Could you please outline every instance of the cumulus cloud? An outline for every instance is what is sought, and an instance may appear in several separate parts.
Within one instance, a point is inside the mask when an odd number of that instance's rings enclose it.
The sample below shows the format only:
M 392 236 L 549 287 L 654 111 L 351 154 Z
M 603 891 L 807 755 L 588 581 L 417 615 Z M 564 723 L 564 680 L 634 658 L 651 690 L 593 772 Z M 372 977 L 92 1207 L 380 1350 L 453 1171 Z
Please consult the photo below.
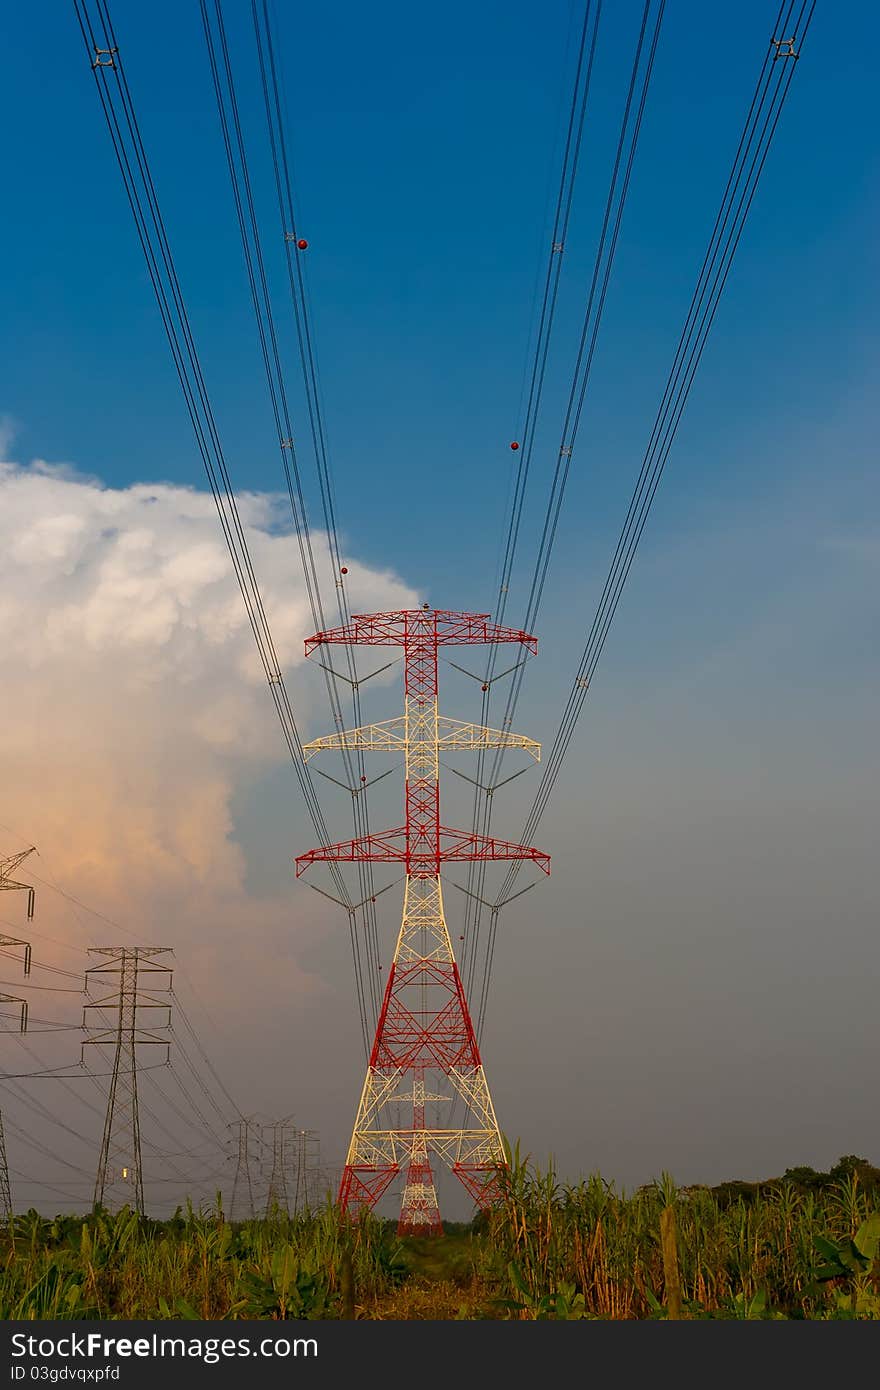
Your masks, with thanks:
M 290 958 L 283 987 L 305 984 L 291 933 L 289 900 L 255 898 L 246 888 L 246 863 L 234 838 L 231 807 L 236 788 L 285 761 L 287 757 L 210 495 L 165 483 L 112 488 L 62 467 L 2 463 L 0 467 L 0 586 L 2 823 L 27 828 L 55 874 L 75 892 L 152 940 L 160 937 L 192 959 L 233 972 L 241 962 L 223 951 L 235 932 L 279 945 Z M 309 708 L 310 683 L 302 680 L 303 640 L 315 626 L 305 593 L 297 545 L 284 531 L 284 513 L 278 498 L 254 494 L 240 497 L 240 507 L 281 662 L 302 727 L 325 726 L 327 713 Z M 372 570 L 350 559 L 349 596 L 356 611 L 414 605 L 418 598 L 393 575 Z M 17 847 L 5 836 L 0 853 Z

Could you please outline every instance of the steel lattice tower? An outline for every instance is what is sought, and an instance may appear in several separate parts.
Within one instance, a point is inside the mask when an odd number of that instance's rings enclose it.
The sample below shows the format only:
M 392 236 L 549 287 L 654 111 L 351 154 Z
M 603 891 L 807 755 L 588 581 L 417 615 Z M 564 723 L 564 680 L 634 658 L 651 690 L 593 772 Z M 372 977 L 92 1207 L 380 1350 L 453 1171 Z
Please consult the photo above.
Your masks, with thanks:
M 446 827 L 440 822 L 439 763 L 441 751 L 519 748 L 538 760 L 541 746 L 528 738 L 441 716 L 438 710 L 438 649 L 443 646 L 519 643 L 534 654 L 538 648 L 534 636 L 489 622 L 489 615 L 422 609 L 354 616 L 346 626 L 312 636 L 305 644 L 307 656 L 325 643 L 403 647 L 405 676 L 404 716 L 319 738 L 303 747 L 307 758 L 322 750 L 353 749 L 404 753 L 406 774 L 404 826 L 313 850 L 297 858 L 297 876 L 314 863 L 369 861 L 404 864 L 406 881 L 402 920 L 339 1191 L 339 1203 L 345 1211 L 374 1207 L 398 1173 L 406 1173 L 399 1232 L 441 1230 L 430 1155 L 447 1164 L 480 1206 L 488 1205 L 497 1190 L 496 1174 L 504 1159 L 501 1136 L 444 914 L 440 867 L 448 862 L 530 860 L 549 874 L 549 856 L 539 850 Z M 461 1128 L 443 1128 L 426 1121 L 425 1105 L 445 1098 L 425 1089 L 427 1076 L 436 1076 L 466 1108 Z M 412 1107 L 410 1124 L 401 1125 L 397 1116 L 401 1100 Z M 412 1082 L 409 1094 L 399 1092 L 405 1082 Z
M 245 1219 L 253 1220 L 255 1215 L 252 1183 L 250 1169 L 250 1136 L 252 1121 L 242 1117 L 236 1122 L 238 1131 L 238 1146 L 236 1166 L 230 1201 L 229 1218 L 233 1221 Z
M 288 1150 L 285 1144 L 285 1132 L 291 1129 L 291 1121 L 289 1118 L 264 1127 L 264 1133 L 267 1128 L 272 1134 L 272 1165 L 267 1193 L 265 1213 L 267 1219 L 280 1212 L 290 1216 L 289 1197 L 287 1183 L 286 1161 L 288 1156 Z
M 96 976 L 103 985 L 105 976 L 118 976 L 118 986 L 109 994 L 84 1006 L 83 1027 L 91 1027 L 87 1020 L 88 1010 L 115 1011 L 116 1025 L 102 1028 L 82 1045 L 114 1046 L 113 1066 L 94 1193 L 94 1205 L 120 1206 L 133 1204 L 139 1215 L 144 1213 L 143 1175 L 137 1089 L 137 1047 L 144 1045 L 158 1045 L 170 1048 L 169 1040 L 138 1027 L 138 1014 L 148 1010 L 163 1009 L 168 1015 L 165 1026 L 170 1026 L 171 1005 L 144 992 L 141 982 L 143 975 L 165 975 L 168 984 L 153 987 L 166 991 L 171 989 L 171 968 L 153 962 L 153 958 L 171 949 L 146 946 L 133 948 L 123 947 L 90 948 L 90 954 L 108 958 L 107 963 L 90 967 L 86 974 L 86 990 Z
M 293 1207 L 294 1214 L 298 1214 L 302 1211 L 309 1212 L 315 1210 L 319 1203 L 320 1161 L 320 1148 L 319 1137 L 316 1131 L 309 1129 L 299 1129 L 294 1131 L 296 1143 L 296 1160 Z
M 0 1220 L 9 1220 L 12 1216 L 12 1203 L 10 1179 L 2 1116 L 2 1111 L 0 1111 Z M 7 1003 L 16 1003 L 20 1005 L 20 1022 L 19 1031 L 24 1034 L 27 1030 L 28 1007 L 26 1001 L 20 997 L 0 993 L 0 1001 Z
M 0 1220 L 5 1222 L 10 1220 L 12 1216 L 12 1203 L 9 1173 L 2 1116 L 0 1111 Z
M 7 890 L 22 889 L 28 891 L 27 920 L 33 919 L 35 892 L 33 886 L 12 880 L 10 876 L 14 870 L 33 850 L 29 849 L 0 860 L 0 889 Z M 2 1116 L 0 1111 L 0 1220 L 8 1221 L 12 1216 L 12 1206 L 11 1187 Z M 0 933 L 0 945 L 23 947 L 23 973 L 26 978 L 31 972 L 31 945 L 27 940 Z M 28 1000 L 3 992 L 0 996 L 0 1002 L 18 1004 L 20 1008 L 19 1032 L 23 1034 L 27 1032 L 28 1012 Z

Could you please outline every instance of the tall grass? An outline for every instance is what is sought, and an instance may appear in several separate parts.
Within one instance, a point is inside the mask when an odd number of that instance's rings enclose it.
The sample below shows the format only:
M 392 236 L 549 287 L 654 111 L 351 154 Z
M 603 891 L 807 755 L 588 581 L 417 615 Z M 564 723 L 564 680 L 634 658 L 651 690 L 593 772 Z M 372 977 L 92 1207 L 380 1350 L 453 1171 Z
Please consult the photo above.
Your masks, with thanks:
M 85 1218 L 59 1217 L 49 1222 L 33 1211 L 13 1219 L 0 1238 L 0 1315 L 3 1319 L 110 1318 L 179 1318 L 190 1319 L 332 1317 L 343 1313 L 342 1284 L 349 1268 L 355 1287 L 375 1297 L 390 1289 L 399 1278 L 397 1243 L 380 1222 L 368 1218 L 355 1224 L 342 1224 L 332 1205 L 310 1215 L 231 1225 L 219 1206 L 212 1212 L 195 1212 L 191 1207 L 178 1218 L 160 1224 L 126 1210 L 116 1214 L 99 1211 Z
M 0 1316 L 4 1319 L 115 1318 L 231 1319 L 509 1317 L 513 1318 L 780 1317 L 880 1317 L 880 1171 L 870 1181 L 855 1168 L 820 1176 L 822 1183 L 784 1179 L 760 1185 L 678 1189 L 669 1175 L 628 1195 L 596 1174 L 574 1185 L 561 1184 L 552 1166 L 540 1170 L 515 1149 L 500 1177 L 500 1200 L 466 1228 L 434 1241 L 398 1241 L 393 1224 L 369 1217 L 347 1222 L 332 1205 L 310 1214 L 230 1224 L 218 1200 L 211 1210 L 182 1212 L 168 1222 L 153 1221 L 128 1211 L 46 1220 L 34 1211 L 12 1219 L 0 1232 Z
M 596 1175 L 574 1185 L 560 1185 L 552 1166 L 542 1171 L 514 1150 L 502 1178 L 502 1199 L 488 1216 L 486 1251 L 491 1252 L 492 1274 L 524 1316 L 533 1315 L 561 1289 L 582 1299 L 583 1315 L 604 1318 L 643 1318 L 664 1314 L 664 1273 L 660 1234 L 662 1210 L 671 1206 L 675 1214 L 682 1295 L 689 1315 L 748 1316 L 751 1309 L 798 1317 L 824 1316 L 839 1306 L 840 1283 L 817 1285 L 817 1237 L 844 1244 L 866 1226 L 873 1202 L 854 1172 L 818 1192 L 800 1190 L 794 1183 L 783 1181 L 726 1202 L 708 1188 L 677 1189 L 668 1177 L 628 1195 Z M 873 1269 L 864 1276 L 865 1308 L 871 1308 L 870 1291 L 876 1292 L 876 1314 L 880 1317 L 880 1259 L 874 1259 Z

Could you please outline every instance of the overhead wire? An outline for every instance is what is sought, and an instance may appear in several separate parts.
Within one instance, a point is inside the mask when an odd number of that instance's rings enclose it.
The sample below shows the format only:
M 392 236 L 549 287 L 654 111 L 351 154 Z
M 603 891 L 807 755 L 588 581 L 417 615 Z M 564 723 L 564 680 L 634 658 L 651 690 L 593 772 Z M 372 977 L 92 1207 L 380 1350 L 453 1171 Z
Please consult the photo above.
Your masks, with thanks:
M 629 575 L 698 368 L 743 231 L 814 12 L 816 0 L 802 0 L 798 10 L 795 0 L 782 0 L 700 270 L 639 473 L 586 642 L 524 830 L 526 841 L 534 834 L 552 794 Z M 484 1019 L 494 948 L 495 913 L 480 1006 L 479 1023 Z M 498 895 L 504 898 L 516 879 L 519 866 L 512 865 Z
M 278 443 L 314 627 L 318 631 L 326 630 L 327 624 L 299 466 L 287 386 L 263 250 L 221 1 L 213 0 L 214 26 L 207 0 L 200 0 L 200 9 L 244 258 Z M 316 370 L 299 260 L 293 257 L 291 239 L 295 234 L 286 151 L 280 126 L 280 138 L 291 211 L 290 226 L 285 230 L 285 211 L 258 13 L 254 4 L 253 16 L 290 284 L 296 312 L 296 321 L 323 506 L 330 564 L 342 623 L 347 617 L 324 426 L 317 397 Z M 374 912 L 371 919 L 371 866 L 361 862 L 358 867 L 368 967 L 361 966 L 359 942 L 355 932 L 353 945 L 359 992 L 368 997 L 373 1019 L 378 1009 L 376 970 L 368 966 L 378 960 Z M 359 783 L 350 751 L 343 750 L 356 836 L 368 833 L 364 820 L 365 782 Z M 335 670 L 322 662 L 326 692 L 338 733 L 345 729 Z M 350 668 L 349 680 L 358 723 L 358 684 L 351 648 L 347 646 Z M 296 266 L 303 305 L 296 299 Z M 279 122 L 281 117 L 276 84 L 275 91 Z M 270 74 L 275 82 L 274 57 Z
M 311 819 L 321 844 L 329 843 L 330 836 L 312 777 L 303 755 L 301 736 L 270 628 L 196 346 L 118 44 L 106 0 L 72 0 L 102 108 L 177 375 L 246 612 L 288 751 Z M 330 866 L 339 897 L 347 907 L 354 907 L 338 864 Z M 362 1031 L 367 1048 L 366 1016 L 362 1007 Z
M 285 254 L 313 447 L 317 470 L 329 563 L 334 580 L 340 624 L 347 627 L 351 620 L 339 534 L 327 430 L 314 342 L 315 338 L 303 259 L 294 252 L 299 246 L 291 161 L 282 105 L 283 73 L 280 51 L 277 56 L 267 0 L 252 0 L 252 15 L 275 182 L 280 228 Z M 378 978 L 380 954 L 372 862 L 358 861 L 361 910 L 366 939 L 372 1011 L 374 1023 L 379 1011 Z M 356 838 L 370 836 L 369 789 L 364 750 L 355 750 L 354 771 L 346 761 Z M 351 691 L 354 727 L 362 726 L 360 687 L 363 678 L 358 677 L 355 646 L 346 642 L 343 649 L 348 668 L 347 682 Z M 330 648 L 325 652 L 334 681 L 342 674 L 334 671 Z
M 645 0 L 638 30 L 615 151 L 573 367 L 558 448 L 521 629 L 531 631 L 537 617 L 545 585 L 588 388 L 644 116 L 664 16 L 665 0 Z M 474 865 L 468 877 L 469 896 L 465 920 L 467 989 L 472 991 L 479 966 L 486 863 Z M 526 663 L 514 667 L 500 728 L 510 730 L 525 678 Z M 491 793 L 479 788 L 475 792 L 474 834 L 490 835 L 493 802 Z M 511 555 L 504 592 L 499 591 L 499 613 L 504 611 L 518 532 L 509 529 Z M 505 750 L 500 747 L 494 754 L 487 780 L 490 787 L 497 781 Z M 487 719 L 491 695 L 493 650 L 483 707 Z
M 558 189 L 544 273 L 542 299 L 531 362 L 523 373 L 528 382 L 525 416 L 517 430 L 517 463 L 511 495 L 507 504 L 510 513 L 500 550 L 495 585 L 497 600 L 494 610 L 497 623 L 504 623 L 537 429 L 558 301 L 559 289 L 590 93 L 602 5 L 601 0 L 586 0 L 575 68 Z M 473 862 L 467 872 L 468 899 L 464 915 L 465 961 L 473 951 L 473 942 L 480 922 L 475 913 L 478 880 L 485 875 Z M 478 751 L 472 811 L 472 833 L 477 835 L 490 798 L 483 787 L 487 752 Z M 495 647 L 490 650 L 481 704 L 480 724 L 487 725 L 493 681 L 502 677 L 495 674 L 497 654 Z M 467 977 L 468 965 L 462 962 Z
M 67 1083 L 81 1078 L 77 1076 L 64 1075 L 57 1067 L 41 1072 L 34 1071 L 12 1075 L 7 1073 L 0 1076 L 0 1081 L 18 1079 L 27 1080 L 38 1076 L 47 1077 L 61 1081 L 63 1089 L 76 1099 L 78 1106 L 87 1108 L 103 1121 L 105 1112 L 90 1104 Z M 196 1030 L 186 1014 L 178 997 L 172 987 L 169 993 L 174 1002 L 174 1016 L 181 1018 L 201 1057 L 219 1088 L 234 1110 L 237 1108 L 199 1039 Z M 218 1113 L 225 1124 L 226 1114 L 217 1102 L 202 1078 L 196 1065 L 187 1052 L 182 1039 L 172 1027 L 169 1031 L 193 1076 Z M 99 917 L 108 924 L 121 931 L 125 931 L 120 924 L 83 901 L 65 892 L 53 881 L 40 880 L 70 902 L 74 907 Z M 80 1073 L 95 1083 L 102 1100 L 106 1103 L 106 1093 L 97 1083 L 98 1075 L 112 1077 L 113 1073 L 94 1073 L 83 1060 L 79 1063 L 70 1065 L 80 1068 Z M 179 1145 L 180 1141 L 167 1127 L 149 1106 L 141 1101 L 140 1108 L 170 1139 Z M 163 1159 L 175 1156 L 161 1149 L 149 1139 L 142 1137 L 142 1144 L 146 1150 Z M 201 1117 L 209 1134 L 209 1141 L 213 1147 L 224 1146 L 226 1141 L 220 1138 L 202 1115 Z M 15 1040 L 35 1061 L 39 1060 L 36 1053 L 26 1043 L 20 1034 L 14 1033 Z M 113 1023 L 104 1009 L 98 1008 L 97 1012 L 104 1027 L 112 1028 Z M 151 1066 L 143 1067 L 139 1066 L 137 1070 L 139 1076 L 159 1068 Z M 66 971 L 59 972 L 71 978 L 82 980 L 82 974 Z M 190 1118 L 177 1107 L 178 1117 L 189 1123 Z M 70 990 L 84 996 L 82 985 L 79 990 Z M 168 1062 L 160 1064 L 163 1070 L 168 1069 Z M 188 1102 L 196 1109 L 191 1097 L 187 1096 Z M 174 1166 L 170 1165 L 175 1172 L 180 1172 Z M 35 961 L 33 965 L 34 969 L 39 963 Z M 55 968 L 43 966 L 46 970 Z M 186 1175 L 180 1174 L 182 1180 Z

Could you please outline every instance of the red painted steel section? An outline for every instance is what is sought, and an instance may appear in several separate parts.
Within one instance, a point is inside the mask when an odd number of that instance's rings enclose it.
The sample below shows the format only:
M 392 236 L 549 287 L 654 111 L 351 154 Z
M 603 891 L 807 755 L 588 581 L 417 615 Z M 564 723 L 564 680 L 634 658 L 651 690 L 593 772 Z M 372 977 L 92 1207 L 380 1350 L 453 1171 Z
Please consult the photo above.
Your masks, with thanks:
M 366 615 L 353 615 L 350 624 L 319 633 L 306 640 L 305 652 L 308 657 L 319 645 L 342 644 L 384 646 L 404 646 L 407 622 L 420 614 L 432 615 L 438 646 L 455 645 L 477 645 L 518 642 L 533 654 L 537 653 L 537 639 L 531 634 L 489 622 L 490 614 L 475 614 L 444 610 L 402 610 Z
M 550 855 L 538 849 L 447 827 L 439 826 L 440 862 L 532 860 L 546 875 L 550 873 Z M 355 839 L 314 849 L 296 858 L 296 875 L 300 876 L 311 864 L 318 862 L 354 862 L 365 860 L 376 862 L 408 862 L 406 826 Z M 414 853 L 409 858 L 415 866 L 410 871 L 420 876 L 435 876 L 435 855 L 430 850 L 420 861 Z

